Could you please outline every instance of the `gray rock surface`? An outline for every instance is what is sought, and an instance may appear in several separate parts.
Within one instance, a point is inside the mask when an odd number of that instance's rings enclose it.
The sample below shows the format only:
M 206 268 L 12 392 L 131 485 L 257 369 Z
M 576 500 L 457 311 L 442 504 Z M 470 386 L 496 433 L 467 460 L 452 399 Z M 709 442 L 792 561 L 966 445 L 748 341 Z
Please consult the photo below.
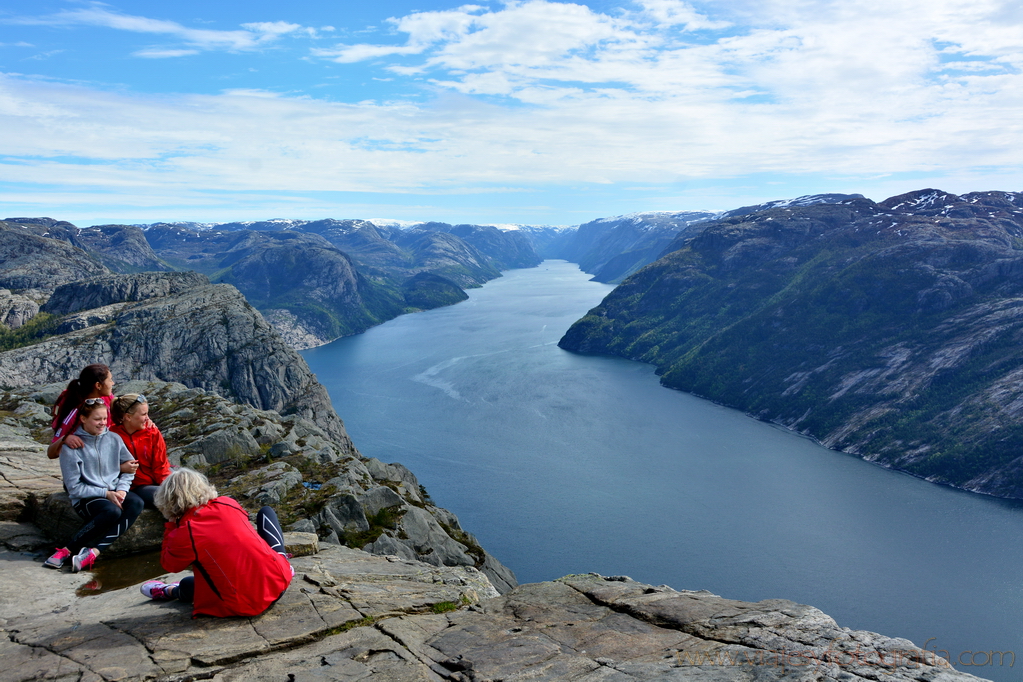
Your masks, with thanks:
M 501 597 L 474 568 L 440 568 L 395 557 L 381 557 L 342 547 L 329 547 L 314 555 L 293 559 L 296 575 L 284 597 L 259 618 L 191 619 L 187 605 L 147 600 L 135 586 L 85 598 L 72 595 L 82 576 L 45 570 L 27 555 L 0 551 L 0 569 L 8 580 L 0 582 L 0 648 L 6 680 L 72 679 L 77 680 L 359 680 L 395 681 L 572 680 L 587 681 L 672 680 L 730 682 L 788 680 L 904 682 L 967 682 L 978 679 L 955 670 L 939 658 L 905 640 L 843 628 L 817 609 L 778 599 L 752 603 L 727 600 L 706 592 L 681 591 L 593 575 L 569 576 L 558 581 L 525 585 Z M 20 586 L 30 583 L 37 587 L 30 595 Z
M 107 269 L 93 257 L 69 243 L 36 235 L 29 227 L 7 222 L 0 222 L 0 287 L 17 290 L 33 288 L 51 290 L 62 284 L 90 277 L 109 273 Z
M 449 511 L 424 502 L 419 483 L 406 467 L 362 458 L 344 442 L 337 443 L 324 429 L 305 419 L 232 402 L 216 394 L 175 383 L 132 381 L 116 385 L 116 393 L 141 393 L 148 397 L 151 417 L 161 429 L 168 446 L 168 457 L 173 465 L 184 464 L 206 470 L 221 493 L 235 497 L 252 512 L 266 504 L 275 508 L 285 528 L 318 533 L 324 542 L 345 543 L 377 553 L 423 560 L 433 565 L 472 566 L 484 572 L 503 593 L 517 584 L 511 571 L 487 554 Z M 61 383 L 0 393 L 0 520 L 34 519 L 51 544 L 62 543 L 82 524 L 63 494 L 58 463 L 45 457 L 43 444 L 50 438 L 48 407 L 60 392 Z M 158 548 L 162 535 L 162 519 L 153 512 L 146 512 L 126 536 L 111 547 L 111 556 Z
M 92 253 L 113 271 L 125 273 L 149 271 L 163 271 L 173 269 L 160 260 L 147 241 L 141 228 L 130 225 L 103 225 L 77 229 L 75 244 Z
M 51 540 L 50 544 L 57 547 L 66 546 L 73 535 L 83 524 L 83 520 L 74 510 L 67 494 L 61 490 L 44 498 L 32 515 L 33 520 L 45 537 Z M 115 557 L 155 550 L 160 548 L 162 542 L 165 519 L 155 510 L 145 508 L 133 525 L 104 552 L 104 556 Z
M 229 285 L 204 285 L 165 297 L 144 300 L 119 309 L 106 322 L 49 338 L 31 346 L 0 353 L 0 386 L 19 386 L 42 382 L 67 381 L 76 376 L 83 366 L 97 361 L 110 365 L 116 380 L 128 378 L 179 381 L 187 385 L 227 395 L 257 407 L 304 417 L 318 424 L 331 439 L 352 451 L 352 446 L 323 386 L 318 383 L 303 359 L 283 341 L 238 291 Z
M 39 303 L 31 297 L 20 293 L 14 293 L 7 289 L 0 289 L 0 324 L 11 329 L 17 329 L 39 312 Z
M 209 284 L 209 280 L 203 275 L 193 272 L 176 272 L 170 273 L 147 272 L 143 273 L 100 276 L 57 287 L 42 309 L 54 315 L 66 315 L 74 312 L 107 306 L 115 303 L 134 302 L 180 294 L 194 288 Z

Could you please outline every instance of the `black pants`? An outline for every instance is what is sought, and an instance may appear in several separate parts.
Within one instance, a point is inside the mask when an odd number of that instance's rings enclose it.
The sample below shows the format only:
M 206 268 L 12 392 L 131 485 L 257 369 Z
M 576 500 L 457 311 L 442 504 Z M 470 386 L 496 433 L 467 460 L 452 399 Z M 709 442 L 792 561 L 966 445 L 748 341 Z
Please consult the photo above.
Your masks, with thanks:
M 146 508 L 152 509 L 156 509 L 154 501 L 155 494 L 159 487 L 158 485 L 145 485 L 132 488 L 131 491 L 142 499 Z
M 283 533 L 277 516 L 274 510 L 268 506 L 263 506 L 257 514 L 256 523 L 257 533 L 273 550 L 281 554 L 286 555 Z M 194 576 L 187 576 L 180 581 L 175 597 L 181 602 L 192 603 L 194 596 Z
M 143 499 L 131 492 L 127 492 L 120 508 L 105 497 L 89 498 L 73 503 L 74 510 L 87 522 L 74 534 L 67 547 L 74 556 L 83 548 L 88 547 L 104 551 L 132 525 L 143 509 Z

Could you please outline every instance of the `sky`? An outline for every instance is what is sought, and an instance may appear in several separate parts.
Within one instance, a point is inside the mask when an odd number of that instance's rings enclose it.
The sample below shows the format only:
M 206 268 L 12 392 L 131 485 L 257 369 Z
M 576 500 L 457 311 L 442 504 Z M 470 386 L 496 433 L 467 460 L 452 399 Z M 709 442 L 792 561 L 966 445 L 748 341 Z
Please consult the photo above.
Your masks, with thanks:
M 80 225 L 188 220 L 207 222 L 280 218 L 384 218 L 479 223 L 571 224 L 638 211 L 717 210 L 822 192 L 859 193 L 876 200 L 928 186 L 948 191 L 1023 190 L 1023 7 L 1019 0 L 740 0 L 689 3 L 679 0 L 564 2 L 533 0 L 460 5 L 442 0 L 359 2 L 96 2 L 57 0 L 6 0 L 0 7 L 0 216 L 50 216 Z

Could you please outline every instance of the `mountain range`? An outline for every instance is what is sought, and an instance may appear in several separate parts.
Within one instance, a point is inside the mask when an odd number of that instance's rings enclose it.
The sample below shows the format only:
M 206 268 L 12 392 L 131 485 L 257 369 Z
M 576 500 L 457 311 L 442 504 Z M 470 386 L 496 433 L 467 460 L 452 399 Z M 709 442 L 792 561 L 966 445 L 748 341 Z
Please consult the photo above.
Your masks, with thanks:
M 558 345 L 574 351 L 617 355 L 653 363 L 665 386 L 688 391 L 804 433 L 825 445 L 938 482 L 1004 497 L 1023 497 L 1023 193 L 977 192 L 961 196 L 928 188 L 876 202 L 856 196 L 833 203 L 775 206 L 709 221 L 696 236 L 679 235 L 655 262 L 628 278 L 567 332 Z

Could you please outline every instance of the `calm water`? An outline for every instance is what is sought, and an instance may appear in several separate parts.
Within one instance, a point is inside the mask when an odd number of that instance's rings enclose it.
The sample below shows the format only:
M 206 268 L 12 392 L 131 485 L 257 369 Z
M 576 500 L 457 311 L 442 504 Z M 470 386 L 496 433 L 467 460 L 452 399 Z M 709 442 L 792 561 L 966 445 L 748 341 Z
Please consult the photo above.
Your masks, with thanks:
M 356 445 L 364 454 L 410 467 L 440 506 L 450 508 L 491 553 L 514 570 L 522 583 L 582 572 L 599 572 L 682 589 L 704 589 L 738 600 L 785 598 L 818 606 L 845 626 L 899 636 L 957 655 L 964 651 L 1014 651 L 1022 658 L 1016 666 L 957 667 L 983 677 L 1015 681 L 1023 670 L 1023 505 L 948 489 L 865 463 L 734 411 L 660 386 L 651 366 L 619 359 L 573 355 L 555 346 L 565 329 L 611 290 L 563 261 L 547 261 L 538 268 L 513 271 L 471 293 L 469 300 L 452 307 L 404 316 L 369 331 L 302 353 L 328 390 Z

